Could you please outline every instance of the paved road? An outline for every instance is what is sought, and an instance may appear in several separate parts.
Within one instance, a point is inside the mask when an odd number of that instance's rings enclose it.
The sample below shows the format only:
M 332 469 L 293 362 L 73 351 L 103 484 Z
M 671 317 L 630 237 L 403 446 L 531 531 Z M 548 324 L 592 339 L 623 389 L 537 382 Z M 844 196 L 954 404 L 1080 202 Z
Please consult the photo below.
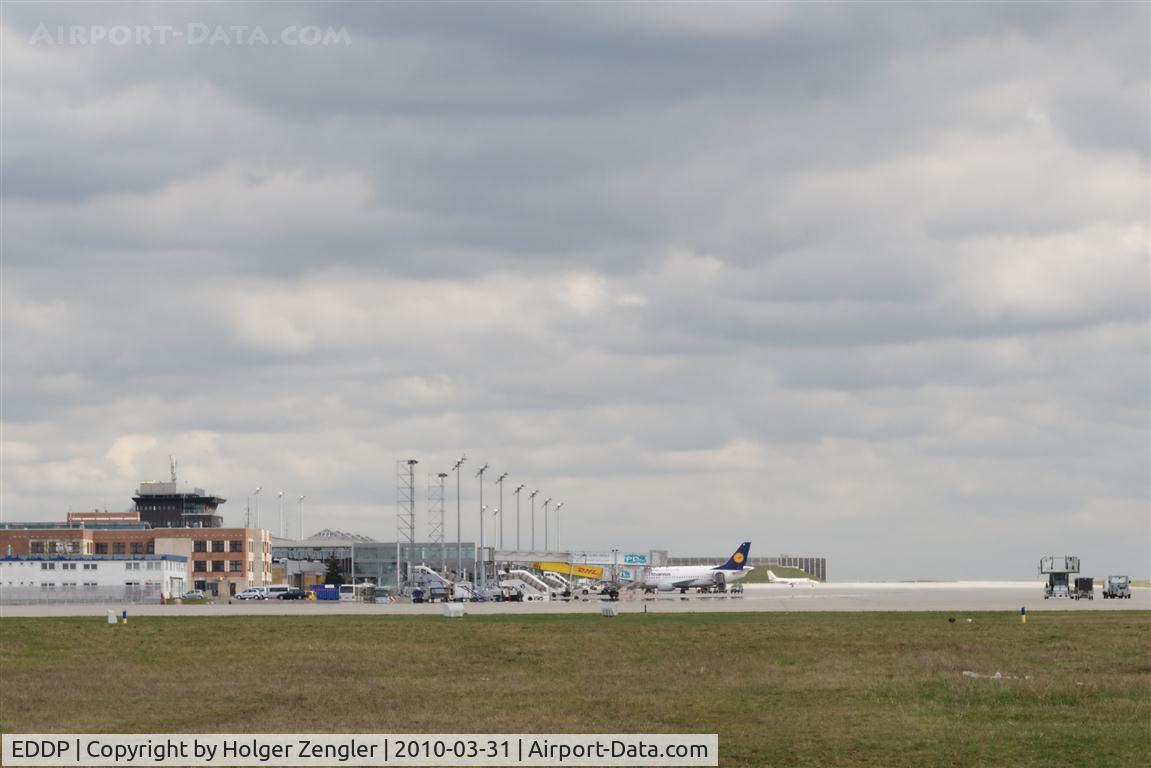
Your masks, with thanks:
M 812 587 L 763 585 L 748 585 L 743 598 L 666 594 L 645 598 L 627 592 L 619 604 L 621 613 L 642 612 L 671 613 L 694 612 L 887 611 L 1017 611 L 1025 605 L 1029 612 L 1048 610 L 1102 611 L 1151 609 L 1151 589 L 1134 589 L 1131 600 L 1103 600 L 1097 591 L 1094 600 L 1043 600 L 1041 582 L 951 582 L 947 583 L 839 583 Z M 270 600 L 198 605 L 62 605 L 0 606 L 0 617 L 105 616 L 107 610 L 129 609 L 129 616 L 275 615 L 332 614 L 440 615 L 443 609 L 440 605 L 382 604 Z M 599 613 L 599 600 L 566 602 L 467 604 L 468 614 Z

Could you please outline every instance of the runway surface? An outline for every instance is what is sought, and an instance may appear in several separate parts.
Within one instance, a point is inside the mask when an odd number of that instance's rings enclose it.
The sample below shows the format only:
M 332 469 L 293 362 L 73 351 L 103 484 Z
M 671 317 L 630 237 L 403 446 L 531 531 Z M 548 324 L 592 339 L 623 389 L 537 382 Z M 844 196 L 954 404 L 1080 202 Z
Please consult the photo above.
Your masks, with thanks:
M 747 585 L 743 597 L 667 594 L 647 596 L 625 591 L 619 603 L 620 613 L 764 612 L 835 611 L 1018 611 L 1025 606 L 1029 612 L 1048 610 L 1103 611 L 1151 609 L 1151 588 L 1133 588 L 1131 600 L 1103 600 L 1098 589 L 1093 600 L 1043 600 L 1043 582 L 933 582 L 925 583 L 835 583 L 803 588 L 762 584 Z M 234 601 L 229 604 L 226 599 L 213 604 L 195 605 L 162 605 L 86 604 L 0 606 L 0 618 L 79 616 L 105 616 L 108 610 L 128 609 L 130 616 L 310 615 L 319 614 L 442 615 L 442 606 L 404 602 L 390 604 L 302 601 Z M 594 596 L 588 600 L 527 603 L 466 603 L 465 611 L 472 615 L 499 614 L 600 613 L 600 601 Z

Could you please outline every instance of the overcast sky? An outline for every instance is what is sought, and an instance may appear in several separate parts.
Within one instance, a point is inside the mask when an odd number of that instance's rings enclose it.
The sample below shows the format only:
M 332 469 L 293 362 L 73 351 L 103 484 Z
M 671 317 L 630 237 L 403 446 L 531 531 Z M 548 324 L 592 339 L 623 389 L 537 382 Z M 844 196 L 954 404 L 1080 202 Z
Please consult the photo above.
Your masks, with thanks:
M 294 537 L 298 496 L 305 493 L 305 533 L 328 527 L 393 539 L 397 459 L 418 458 L 418 532 L 427 534 L 426 481 L 463 453 L 464 538 L 477 536 L 479 465 L 492 465 L 484 501 L 496 506 L 493 475 L 509 471 L 504 543 L 514 543 L 514 485 L 563 501 L 562 547 L 661 549 L 680 555 L 725 555 L 749 538 L 753 555 L 826 555 L 831 579 L 1033 578 L 1042 554 L 1080 554 L 1086 574 L 1149 574 L 1149 4 L 583 4 L 3 5 L 3 519 L 62 520 L 69 509 L 126 509 L 140 479 L 167 479 L 169 453 L 178 455 L 181 480 L 226 497 L 225 522 L 242 524 L 247 496 L 260 485 L 264 523 L 284 488 Z M 453 484 L 447 536 L 456 537 Z

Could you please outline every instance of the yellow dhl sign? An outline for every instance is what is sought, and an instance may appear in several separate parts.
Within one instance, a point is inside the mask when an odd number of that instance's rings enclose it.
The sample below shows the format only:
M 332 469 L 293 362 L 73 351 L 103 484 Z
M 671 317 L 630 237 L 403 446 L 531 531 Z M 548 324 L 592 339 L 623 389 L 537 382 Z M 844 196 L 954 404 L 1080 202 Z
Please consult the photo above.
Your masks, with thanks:
M 552 571 L 565 576 L 571 575 L 577 577 L 596 579 L 602 579 L 605 571 L 602 567 L 583 564 L 573 564 L 558 562 L 538 562 L 533 564 L 534 568 L 544 571 Z

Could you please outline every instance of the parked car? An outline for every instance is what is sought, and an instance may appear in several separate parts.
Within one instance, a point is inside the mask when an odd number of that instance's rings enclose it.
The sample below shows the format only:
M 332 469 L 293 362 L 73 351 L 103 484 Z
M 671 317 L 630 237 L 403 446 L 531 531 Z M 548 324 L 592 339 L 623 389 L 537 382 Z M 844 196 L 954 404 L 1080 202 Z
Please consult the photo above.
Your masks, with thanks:
M 262 600 L 266 599 L 266 596 L 261 588 L 255 587 L 250 587 L 235 595 L 235 598 L 239 600 Z
M 277 599 L 284 600 L 304 600 L 308 599 L 308 593 L 303 590 L 297 589 L 292 589 L 282 592 L 277 595 Z
M 181 597 L 186 600 L 191 599 L 205 599 L 206 596 L 203 590 L 196 589 L 185 592 Z

